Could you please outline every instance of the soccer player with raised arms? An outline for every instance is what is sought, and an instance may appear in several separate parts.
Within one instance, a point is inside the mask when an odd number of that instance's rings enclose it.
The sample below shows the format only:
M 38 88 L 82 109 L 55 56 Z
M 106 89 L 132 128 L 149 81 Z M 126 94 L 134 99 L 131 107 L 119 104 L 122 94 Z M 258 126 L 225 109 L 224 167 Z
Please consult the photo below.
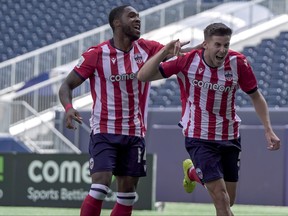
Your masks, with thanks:
M 199 50 L 193 50 L 185 55 L 180 55 L 175 59 L 171 61 L 161 63 L 166 56 L 171 54 L 178 55 L 180 49 L 179 40 L 174 40 L 169 43 L 156 54 L 146 62 L 137 75 L 138 79 L 142 81 L 150 81 L 169 77 L 176 73 L 181 92 L 182 108 L 182 117 L 180 122 L 183 128 L 183 134 L 185 137 L 185 147 L 192 160 L 186 159 L 183 163 L 184 176 L 183 185 L 187 193 L 193 192 L 196 181 L 204 185 L 207 189 L 213 201 L 216 211 L 217 216 L 234 216 L 230 208 L 235 202 L 241 147 L 239 129 L 241 120 L 236 113 L 235 94 L 239 87 L 250 96 L 255 109 L 264 127 L 268 150 L 278 150 L 280 147 L 280 140 L 274 132 L 271 125 L 267 104 L 264 98 L 258 89 L 255 76 L 245 56 L 238 52 L 233 51 L 229 49 L 232 31 L 229 27 L 222 23 L 214 23 L 207 26 L 204 31 L 204 36 L 203 49 Z

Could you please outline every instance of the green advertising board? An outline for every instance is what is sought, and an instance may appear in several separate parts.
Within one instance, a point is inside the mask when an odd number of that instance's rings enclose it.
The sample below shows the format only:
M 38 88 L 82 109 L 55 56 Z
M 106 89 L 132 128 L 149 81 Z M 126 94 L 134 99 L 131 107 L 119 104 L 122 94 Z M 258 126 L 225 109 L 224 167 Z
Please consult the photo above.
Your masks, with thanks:
M 0 154 L 0 205 L 26 206 L 61 207 L 80 207 L 82 203 L 89 191 L 91 183 L 89 171 L 89 158 L 88 154 L 24 154 Z M 156 190 L 155 187 L 155 180 L 156 166 L 155 155 L 147 154 L 147 177 L 141 178 L 137 189 L 137 201 L 135 204 L 135 209 L 145 209 L 149 210 L 154 209 L 155 197 Z M 112 208 L 116 200 L 116 182 L 113 181 L 110 191 L 103 204 L 103 208 Z

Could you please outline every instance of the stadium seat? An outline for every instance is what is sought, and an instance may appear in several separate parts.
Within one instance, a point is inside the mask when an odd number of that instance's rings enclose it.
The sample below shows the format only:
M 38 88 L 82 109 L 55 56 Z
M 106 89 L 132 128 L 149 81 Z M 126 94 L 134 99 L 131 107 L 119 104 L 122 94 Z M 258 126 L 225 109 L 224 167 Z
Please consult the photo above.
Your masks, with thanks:
M 30 51 L 73 36 L 103 25 L 108 23 L 107 15 L 112 8 L 124 4 L 128 4 L 135 5 L 137 10 L 141 11 L 168 1 L 169 0 L 147 0 L 143 1 L 129 0 L 113 1 L 115 0 L 99 1 L 92 0 L 82 1 L 43 0 L 42 1 L 34 0 L 28 1 L 5 1 L 0 8 L 0 28 L 1 26 L 0 42 L 7 44 L 14 35 L 22 34 L 24 41 L 32 41 L 32 45 L 23 46 L 19 49 L 15 49 L 9 45 L 9 49 L 13 49 L 12 53 L 6 49 L 1 49 L 0 62 L 4 61 Z M 47 34 L 51 35 L 48 37 L 44 36 Z M 35 42 L 40 39 L 39 43 Z M 94 12 L 96 8 L 98 12 Z
M 246 55 L 250 62 L 253 69 L 258 80 L 258 85 L 263 94 L 267 99 L 269 106 L 273 107 L 280 107 L 287 106 L 288 68 L 288 32 L 283 30 L 277 37 L 270 39 L 266 39 L 262 40 L 258 46 L 253 47 L 249 46 L 244 48 L 242 53 Z M 240 105 L 242 106 L 247 105 L 246 102 L 241 102 Z

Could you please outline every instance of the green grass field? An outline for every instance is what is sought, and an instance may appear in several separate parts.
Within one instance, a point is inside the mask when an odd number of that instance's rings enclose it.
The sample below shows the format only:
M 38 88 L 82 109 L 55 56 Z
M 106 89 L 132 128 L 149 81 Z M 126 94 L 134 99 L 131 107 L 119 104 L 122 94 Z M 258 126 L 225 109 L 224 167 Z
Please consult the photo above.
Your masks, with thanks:
M 133 216 L 211 216 L 215 215 L 214 207 L 210 204 L 200 204 L 178 203 L 166 203 L 163 211 L 142 211 L 136 210 L 133 212 Z M 33 207 L 12 207 L 0 207 L 0 216 L 79 216 L 79 209 L 63 208 L 55 208 Z M 236 205 L 232 207 L 235 216 L 288 216 L 288 207 L 270 206 L 263 206 L 241 205 Z M 106 216 L 110 216 L 110 210 L 103 210 L 101 215 Z

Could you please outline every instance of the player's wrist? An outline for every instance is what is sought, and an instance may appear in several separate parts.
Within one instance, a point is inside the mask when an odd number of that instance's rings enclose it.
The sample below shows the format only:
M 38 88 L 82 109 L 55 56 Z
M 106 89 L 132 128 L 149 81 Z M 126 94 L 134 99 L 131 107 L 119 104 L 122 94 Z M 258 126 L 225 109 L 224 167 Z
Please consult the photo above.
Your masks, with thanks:
M 74 107 L 73 106 L 70 102 L 69 104 L 65 105 L 65 112 L 69 112 L 67 111 L 69 110 Z

